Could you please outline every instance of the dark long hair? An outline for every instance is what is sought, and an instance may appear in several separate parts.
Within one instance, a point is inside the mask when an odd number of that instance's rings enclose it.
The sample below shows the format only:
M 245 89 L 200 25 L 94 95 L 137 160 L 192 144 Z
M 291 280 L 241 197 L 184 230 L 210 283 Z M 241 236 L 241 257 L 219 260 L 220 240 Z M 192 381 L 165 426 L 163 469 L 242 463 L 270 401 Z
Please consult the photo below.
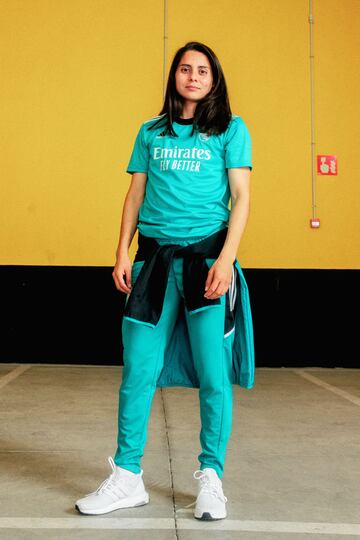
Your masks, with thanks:
M 193 41 L 187 43 L 177 51 L 172 62 L 169 73 L 164 103 L 159 115 L 162 115 L 159 120 L 151 125 L 148 130 L 160 125 L 165 127 L 163 134 L 168 134 L 177 136 L 172 126 L 173 122 L 182 112 L 183 104 L 184 100 L 176 90 L 176 86 L 175 75 L 177 68 L 184 53 L 189 50 L 196 50 L 206 55 L 209 61 L 211 67 L 213 79 L 213 86 L 209 93 L 201 100 L 198 102 L 195 110 L 192 135 L 195 129 L 209 135 L 223 133 L 227 128 L 231 119 L 231 112 L 226 83 L 224 75 L 219 60 L 211 48 L 199 42 Z

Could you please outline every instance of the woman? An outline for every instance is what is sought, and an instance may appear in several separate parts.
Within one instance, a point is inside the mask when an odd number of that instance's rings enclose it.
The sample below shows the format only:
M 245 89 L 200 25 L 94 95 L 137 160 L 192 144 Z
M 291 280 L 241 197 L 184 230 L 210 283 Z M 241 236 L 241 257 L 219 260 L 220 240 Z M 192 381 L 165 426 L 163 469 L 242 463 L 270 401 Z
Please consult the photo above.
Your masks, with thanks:
M 140 462 L 145 447 L 151 404 L 156 387 L 181 385 L 199 388 L 201 423 L 200 442 L 203 450 L 199 456 L 200 467 L 193 476 L 199 480 L 195 511 L 195 518 L 209 520 L 225 518 L 227 514 L 222 484 L 226 447 L 231 431 L 233 382 L 250 389 L 253 384 L 253 350 L 251 316 L 245 281 L 236 258 L 237 249 L 248 219 L 251 163 L 251 138 L 242 117 L 231 114 L 224 74 L 215 53 L 203 43 L 190 42 L 177 51 L 171 65 L 163 108 L 157 116 L 143 123 L 138 133 L 127 170 L 133 177 L 125 200 L 113 279 L 118 290 L 127 294 L 122 329 L 124 352 L 124 367 L 119 399 L 118 447 L 114 458 L 108 457 L 113 471 L 95 492 L 76 502 L 76 508 L 84 514 L 101 514 L 121 508 L 144 505 L 150 501 L 142 479 Z M 128 250 L 137 228 L 139 245 L 134 264 L 130 261 Z M 242 364 L 236 358 L 238 341 L 241 345 Z M 241 337 L 235 338 L 240 327 Z

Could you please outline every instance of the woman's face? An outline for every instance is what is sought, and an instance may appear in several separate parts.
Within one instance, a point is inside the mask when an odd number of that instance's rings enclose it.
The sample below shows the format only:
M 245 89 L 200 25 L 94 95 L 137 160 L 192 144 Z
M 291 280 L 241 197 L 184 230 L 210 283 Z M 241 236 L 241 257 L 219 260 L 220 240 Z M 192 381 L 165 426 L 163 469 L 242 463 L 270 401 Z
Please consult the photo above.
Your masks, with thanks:
M 213 77 L 211 67 L 208 59 L 206 55 L 196 50 L 188 50 L 183 55 L 179 63 L 175 74 L 176 90 L 185 100 L 192 101 L 198 101 L 204 98 L 211 90 L 213 82 Z

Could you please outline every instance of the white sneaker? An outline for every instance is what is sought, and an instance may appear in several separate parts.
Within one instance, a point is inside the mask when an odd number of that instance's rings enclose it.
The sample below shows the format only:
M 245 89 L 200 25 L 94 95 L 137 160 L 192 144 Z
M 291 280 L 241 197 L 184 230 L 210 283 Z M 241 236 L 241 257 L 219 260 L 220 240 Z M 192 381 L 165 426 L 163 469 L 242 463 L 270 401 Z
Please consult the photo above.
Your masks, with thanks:
M 76 501 L 75 507 L 80 513 L 93 515 L 102 514 L 122 508 L 126 508 L 145 505 L 149 502 L 149 494 L 146 492 L 142 477 L 143 469 L 138 475 L 132 472 L 116 465 L 111 455 L 108 459 L 113 471 L 109 477 L 101 484 L 97 490 Z
M 227 514 L 225 504 L 228 499 L 224 495 L 222 487 L 222 482 L 214 468 L 205 468 L 202 470 L 196 470 L 193 475 L 195 479 L 199 480 L 198 492 L 194 514 L 194 517 L 201 520 L 214 520 L 226 518 Z

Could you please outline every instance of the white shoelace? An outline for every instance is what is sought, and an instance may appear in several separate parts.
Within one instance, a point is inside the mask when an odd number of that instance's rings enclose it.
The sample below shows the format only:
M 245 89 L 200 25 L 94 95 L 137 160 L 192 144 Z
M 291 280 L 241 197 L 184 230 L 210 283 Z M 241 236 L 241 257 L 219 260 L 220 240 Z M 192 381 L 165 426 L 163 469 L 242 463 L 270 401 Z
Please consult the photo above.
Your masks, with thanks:
M 115 485 L 115 481 L 114 483 L 116 472 L 116 466 L 114 461 L 112 457 L 110 456 L 109 455 L 108 460 L 112 468 L 112 472 L 110 476 L 102 482 L 102 483 L 95 491 L 90 493 L 84 496 L 86 496 L 104 492 L 106 488 L 111 488 L 111 486 Z
M 218 498 L 223 502 L 227 503 L 227 497 L 223 494 L 221 486 L 219 483 L 212 481 L 211 477 L 208 475 L 206 471 L 200 470 L 196 470 L 193 475 L 195 479 L 200 479 L 200 485 L 199 496 L 201 492 L 211 493 L 210 494 Z M 197 477 L 197 472 L 199 474 Z

